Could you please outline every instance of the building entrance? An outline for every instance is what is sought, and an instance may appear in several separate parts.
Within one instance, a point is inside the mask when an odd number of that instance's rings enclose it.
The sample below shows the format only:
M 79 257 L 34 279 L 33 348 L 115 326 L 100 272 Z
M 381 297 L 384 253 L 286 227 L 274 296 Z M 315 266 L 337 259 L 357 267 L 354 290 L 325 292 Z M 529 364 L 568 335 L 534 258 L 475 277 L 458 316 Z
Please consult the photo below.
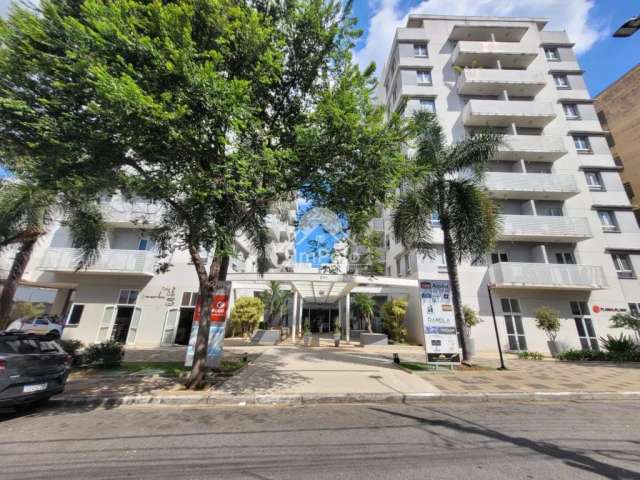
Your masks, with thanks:
M 192 326 L 195 309 L 182 307 L 180 310 L 178 323 L 175 337 L 174 344 L 181 345 L 188 345 L 189 340 Z
M 129 330 L 133 316 L 134 307 L 124 306 L 118 306 L 111 336 L 111 339 L 120 343 L 126 343 Z
M 309 321 L 309 323 L 312 333 L 321 333 L 332 332 L 339 321 L 339 312 L 337 306 L 330 305 L 325 307 L 305 307 L 303 313 L 303 329 L 306 321 Z

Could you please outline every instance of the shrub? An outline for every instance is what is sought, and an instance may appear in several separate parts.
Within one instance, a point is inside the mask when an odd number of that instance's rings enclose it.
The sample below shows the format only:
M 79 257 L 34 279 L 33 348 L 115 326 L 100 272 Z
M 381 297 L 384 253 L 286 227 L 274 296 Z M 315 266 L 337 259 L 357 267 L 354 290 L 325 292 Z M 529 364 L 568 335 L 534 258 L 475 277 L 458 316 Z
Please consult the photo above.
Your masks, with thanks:
M 640 359 L 640 351 L 637 344 L 633 340 L 632 338 L 621 333 L 619 337 L 616 337 L 609 335 L 600 339 L 602 346 L 607 352 L 611 360 L 618 361 L 635 361 Z
M 386 302 L 383 307 L 383 324 L 391 340 L 395 342 L 404 342 L 407 334 L 407 330 L 404 325 L 404 320 L 407 309 L 407 300 L 400 298 L 395 298 Z
M 256 297 L 241 297 L 236 302 L 231 314 L 231 321 L 234 335 L 239 332 L 242 335 L 250 335 L 256 328 L 263 319 L 264 313 L 264 305 L 261 299 Z
M 61 339 L 57 341 L 65 352 L 74 357 L 77 355 L 78 350 L 84 347 L 84 345 L 81 341 L 73 339 Z
M 522 352 L 518 352 L 518 357 L 519 359 L 532 360 L 542 360 L 544 359 L 544 355 L 542 353 L 538 352 L 520 351 Z
M 303 335 L 306 336 L 311 336 L 311 330 L 310 323 L 308 319 L 306 319 L 304 320 L 303 329 Z
M 611 317 L 610 321 L 613 328 L 624 328 L 628 329 L 633 330 L 636 336 L 637 341 L 640 342 L 640 317 L 631 314 L 625 313 L 618 313 Z
M 545 332 L 550 341 L 555 341 L 561 326 L 558 316 L 558 312 L 551 308 L 546 306 L 542 306 L 533 313 L 536 319 L 536 326 Z
M 105 367 L 115 367 L 121 364 L 124 353 L 123 346 L 121 343 L 111 340 L 108 341 L 91 345 L 86 349 L 84 355 L 87 363 Z
M 472 308 L 467 305 L 463 306 L 464 321 L 464 325 L 467 336 L 471 335 L 470 334 L 471 328 L 475 326 L 481 322 L 476 312 Z
M 572 361 L 603 361 L 608 359 L 606 353 L 602 351 L 596 350 L 591 350 L 569 349 L 559 354 L 557 357 L 559 360 Z

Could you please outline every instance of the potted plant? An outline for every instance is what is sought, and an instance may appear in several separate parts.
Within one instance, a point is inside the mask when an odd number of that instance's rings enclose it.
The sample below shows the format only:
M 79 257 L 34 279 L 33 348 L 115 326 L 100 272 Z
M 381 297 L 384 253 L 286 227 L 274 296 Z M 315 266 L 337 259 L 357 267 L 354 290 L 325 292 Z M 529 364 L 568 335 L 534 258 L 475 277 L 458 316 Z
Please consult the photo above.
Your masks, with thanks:
M 407 330 L 404 324 L 408 303 L 406 299 L 402 298 L 393 298 L 385 303 L 383 306 L 383 324 L 391 340 L 395 343 L 402 343 L 406 340 Z
M 303 337 L 304 345 L 305 347 L 309 347 L 312 339 L 310 324 L 308 319 L 304 319 L 303 330 Z
M 560 348 L 556 338 L 561 326 L 558 316 L 558 312 L 551 308 L 546 306 L 542 306 L 533 313 L 536 319 L 536 326 L 540 329 L 544 331 L 548 338 L 547 343 L 552 357 L 557 357 L 560 352 Z
M 469 352 L 470 356 L 475 355 L 476 348 L 475 347 L 475 340 L 471 336 L 471 329 L 475 326 L 481 322 L 476 312 L 472 308 L 467 305 L 463 305 L 464 323 L 464 330 L 463 334 L 467 337 L 468 341 Z
M 334 334 L 333 336 L 335 348 L 340 346 L 341 334 L 341 326 L 337 323 L 336 322 L 334 329 Z

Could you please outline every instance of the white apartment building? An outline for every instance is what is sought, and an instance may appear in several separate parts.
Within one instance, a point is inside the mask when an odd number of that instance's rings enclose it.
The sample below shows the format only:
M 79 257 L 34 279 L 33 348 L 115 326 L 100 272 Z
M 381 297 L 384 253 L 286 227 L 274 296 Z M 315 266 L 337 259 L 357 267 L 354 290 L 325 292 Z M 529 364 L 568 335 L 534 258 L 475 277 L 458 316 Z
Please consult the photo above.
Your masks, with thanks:
M 404 28 L 397 28 L 386 64 L 381 75 L 379 97 L 390 112 L 398 111 L 408 115 L 421 107 L 435 112 L 450 142 L 457 142 L 478 128 L 492 128 L 504 134 L 504 144 L 491 164 L 485 185 L 500 207 L 503 228 L 494 252 L 482 261 L 461 265 L 462 301 L 479 312 L 484 321 L 472 330 L 478 350 L 496 350 L 487 286 L 490 285 L 504 348 L 547 352 L 545 335 L 535 327 L 533 312 L 543 304 L 561 312 L 562 328 L 557 339 L 568 347 L 589 347 L 606 333 L 620 334 L 609 329 L 608 319 L 615 311 L 640 309 L 640 286 L 635 273 L 640 271 L 640 232 L 598 119 L 569 39 L 565 32 L 544 30 L 546 20 L 538 18 L 511 18 L 410 15 Z M 387 275 L 418 279 L 446 279 L 446 268 L 441 247 L 433 260 L 403 249 L 387 227 Z M 422 341 L 421 323 L 409 321 L 411 340 Z M 411 295 L 410 318 L 419 317 L 419 299 L 416 291 Z M 442 245 L 442 236 L 434 217 L 435 242 Z
M 444 126 L 449 142 L 458 141 L 478 128 L 491 127 L 504 133 L 504 144 L 491 164 L 485 184 L 501 208 L 502 232 L 495 250 L 485 259 L 461 266 L 462 302 L 478 311 L 483 321 L 471 331 L 478 351 L 496 351 L 487 285 L 491 288 L 503 349 L 548 352 L 545 335 L 535 327 L 533 312 L 543 305 L 559 311 L 563 322 L 558 340 L 567 347 L 594 347 L 600 337 L 612 332 L 608 320 L 615 311 L 640 310 L 640 231 L 607 145 L 570 42 L 564 32 L 544 31 L 545 19 L 411 15 L 405 27 L 397 29 L 380 82 L 378 98 L 391 111 L 402 111 L 407 115 L 419 108 L 433 109 Z M 52 313 L 64 313 L 66 325 L 63 336 L 89 343 L 113 338 L 134 346 L 187 344 L 199 285 L 187 252 L 177 250 L 170 259 L 173 266 L 166 274 L 156 274 L 154 245 L 148 229 L 153 228 L 160 212 L 159 207 L 143 202 L 127 202 L 117 196 L 104 201 L 104 214 L 110 229 L 107 243 L 98 261 L 86 269 L 75 271 L 78 250 L 73 249 L 66 229 L 57 225 L 40 242 L 24 274 L 23 284 L 58 289 Z M 236 241 L 237 254 L 231 263 L 232 300 L 265 289 L 269 280 L 278 280 L 294 291 L 287 323 L 299 335 L 305 318 L 311 320 L 313 329 L 326 332 L 339 320 L 346 336 L 359 323 L 350 310 L 350 293 L 366 292 L 381 302 L 389 296 L 406 296 L 410 302 L 406 320 L 410 342 L 424 343 L 417 280 L 447 280 L 446 269 L 441 247 L 433 259 L 403 249 L 390 232 L 389 212 L 371 222 L 372 229 L 384 232 L 386 275 L 370 277 L 346 264 L 328 272 L 295 261 L 297 207 L 293 203 L 276 206 L 267 219 L 272 239 L 270 272 L 261 278 L 255 272 L 255 255 L 241 236 Z M 442 245 L 434 217 L 435 243 Z M 10 260 L 6 255 L 0 264 L 6 269 Z

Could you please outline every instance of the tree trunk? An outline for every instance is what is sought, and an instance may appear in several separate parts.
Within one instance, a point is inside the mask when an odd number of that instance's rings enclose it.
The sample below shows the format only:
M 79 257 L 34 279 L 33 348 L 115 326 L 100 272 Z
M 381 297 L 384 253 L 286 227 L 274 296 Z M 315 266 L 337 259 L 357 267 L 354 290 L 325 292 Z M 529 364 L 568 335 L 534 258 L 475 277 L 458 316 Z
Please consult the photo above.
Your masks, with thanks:
M 456 256 L 453 248 L 452 241 L 448 224 L 446 220 L 441 219 L 441 226 L 444 236 L 444 251 L 451 291 L 456 326 L 459 341 L 462 351 L 462 362 L 471 362 L 470 348 L 469 349 L 464 320 L 463 306 L 460 297 L 460 286 L 458 272 L 458 265 Z
M 368 332 L 372 334 L 373 332 L 372 328 L 372 324 L 371 319 L 369 315 L 366 315 L 365 318 L 367 324 Z
M 35 237 L 30 239 L 24 240 L 21 244 L 12 264 L 10 271 L 7 278 L 4 283 L 3 289 L 0 295 L 0 330 L 6 329 L 11 321 L 10 315 L 16 290 L 31 256 L 38 237 Z

